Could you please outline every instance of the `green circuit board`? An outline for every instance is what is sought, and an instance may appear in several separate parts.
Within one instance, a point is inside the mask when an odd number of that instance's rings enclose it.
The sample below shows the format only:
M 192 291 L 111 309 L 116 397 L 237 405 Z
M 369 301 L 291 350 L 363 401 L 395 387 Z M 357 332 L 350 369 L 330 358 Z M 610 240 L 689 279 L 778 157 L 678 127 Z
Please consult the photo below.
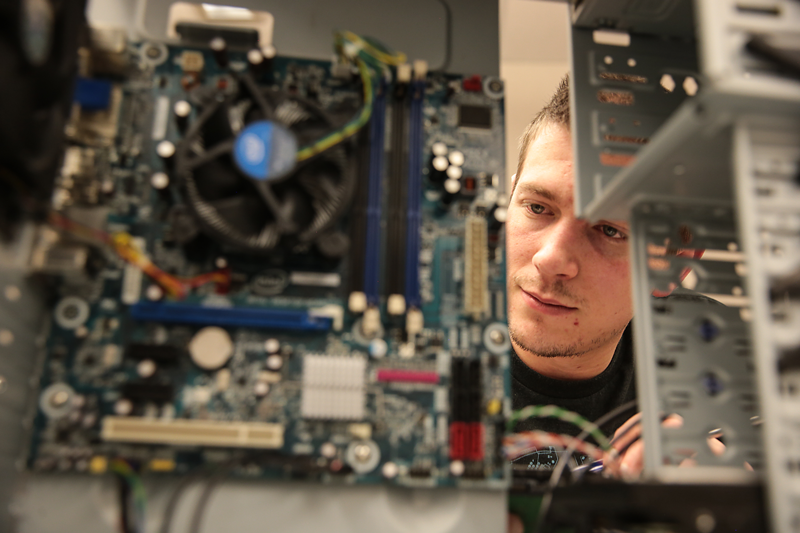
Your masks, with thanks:
M 236 475 L 335 482 L 507 488 L 510 471 L 500 451 L 509 404 L 509 342 L 505 319 L 503 93 L 499 79 L 426 72 L 417 64 L 410 80 L 400 79 L 394 69 L 375 80 L 371 121 L 352 137 L 270 183 L 275 204 L 243 170 L 237 152 L 255 123 L 279 124 L 302 144 L 348 122 L 363 106 L 364 82 L 353 65 L 276 56 L 253 65 L 246 50 L 229 49 L 223 62 L 207 47 L 129 41 L 122 49 L 88 49 L 89 63 L 78 82 L 63 168 L 54 197 L 55 223 L 42 227 L 32 261 L 52 289 L 54 301 L 28 460 L 30 470 L 103 473 L 112 458 L 123 458 L 143 472 L 178 474 L 227 463 Z M 124 256 L 119 250 L 139 250 L 160 275 Z M 180 281 L 186 292 L 174 294 L 161 276 Z M 115 247 L 121 238 L 130 238 L 129 248 Z

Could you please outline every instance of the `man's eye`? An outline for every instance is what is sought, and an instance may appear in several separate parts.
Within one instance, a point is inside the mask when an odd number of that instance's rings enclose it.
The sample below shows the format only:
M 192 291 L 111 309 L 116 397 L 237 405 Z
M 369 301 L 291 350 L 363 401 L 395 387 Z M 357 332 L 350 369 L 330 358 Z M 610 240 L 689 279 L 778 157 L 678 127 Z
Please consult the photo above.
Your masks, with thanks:
M 610 238 L 617 239 L 625 239 L 625 236 L 612 226 L 606 225 L 601 225 L 600 228 L 604 235 Z
M 529 204 L 528 209 L 534 214 L 538 214 L 536 215 L 543 214 L 546 210 L 546 209 L 543 205 L 539 204 Z

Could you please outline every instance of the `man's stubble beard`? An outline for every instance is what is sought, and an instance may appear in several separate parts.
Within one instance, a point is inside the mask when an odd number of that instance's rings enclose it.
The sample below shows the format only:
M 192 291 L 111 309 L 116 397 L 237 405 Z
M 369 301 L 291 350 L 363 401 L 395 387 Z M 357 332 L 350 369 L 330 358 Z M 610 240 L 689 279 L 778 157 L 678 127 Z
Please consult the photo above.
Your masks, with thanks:
M 523 335 L 519 324 L 509 314 L 509 336 L 518 347 L 536 356 L 545 358 L 568 357 L 578 357 L 612 341 L 620 338 L 627 324 L 621 327 L 603 331 L 591 341 L 583 343 L 577 342 L 571 344 L 567 343 L 560 345 L 555 344 L 535 346 L 523 340 Z M 544 290 L 536 289 L 543 293 L 551 296 L 564 297 L 570 303 L 578 307 L 585 307 L 585 301 L 572 294 L 561 281 L 557 281 Z M 518 288 L 525 287 L 532 288 L 538 285 L 534 279 L 518 275 L 513 277 L 513 281 Z M 538 328 L 544 327 L 541 320 L 535 318 Z
M 621 336 L 627 324 L 618 329 L 608 330 L 587 343 L 578 343 L 558 345 L 556 344 L 534 346 L 524 341 L 514 320 L 509 319 L 509 335 L 512 340 L 518 347 L 536 356 L 546 358 L 562 358 L 577 357 L 585 354 L 616 339 L 618 340 Z

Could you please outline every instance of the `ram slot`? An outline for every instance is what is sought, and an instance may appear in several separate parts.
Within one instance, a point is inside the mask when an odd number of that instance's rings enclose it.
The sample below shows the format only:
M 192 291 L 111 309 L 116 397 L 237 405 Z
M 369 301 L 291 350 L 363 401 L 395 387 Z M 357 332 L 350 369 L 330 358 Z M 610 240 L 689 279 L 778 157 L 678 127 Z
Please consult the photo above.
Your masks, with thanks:
M 423 130 L 422 107 L 425 91 L 425 80 L 413 82 L 409 118 L 409 147 L 408 170 L 407 205 L 406 216 L 407 222 L 405 260 L 405 299 L 409 308 L 420 308 L 421 304 L 419 284 L 419 258 L 421 219 L 420 209 L 422 192 L 422 168 Z
M 366 243 L 364 269 L 364 290 L 368 306 L 378 306 L 380 297 L 379 292 L 379 279 L 381 220 L 382 212 L 381 207 L 386 107 L 385 88 L 382 83 L 374 104 L 370 134 L 369 175 L 368 184 L 368 196 L 366 230 Z
M 478 216 L 470 216 L 466 218 L 464 257 L 465 264 L 464 281 L 464 311 L 475 316 L 479 316 L 489 310 L 488 272 L 488 231 L 486 218 Z
M 407 81 L 400 80 L 395 86 L 392 109 L 392 128 L 388 207 L 388 233 L 386 259 L 386 278 L 385 291 L 389 299 L 388 306 L 391 314 L 402 314 L 405 309 L 404 301 L 401 309 L 394 303 L 397 299 L 404 300 L 404 260 L 405 248 L 407 190 L 406 186 L 408 149 L 407 143 L 408 119 L 407 100 L 409 86 Z
M 370 163 L 370 155 L 371 150 L 369 142 L 371 135 L 367 128 L 362 128 L 357 137 L 356 159 L 357 163 L 357 184 L 350 222 L 350 247 L 348 289 L 349 293 L 365 291 L 364 284 L 365 277 L 364 266 L 364 260 L 366 249 L 368 191 L 371 161 Z

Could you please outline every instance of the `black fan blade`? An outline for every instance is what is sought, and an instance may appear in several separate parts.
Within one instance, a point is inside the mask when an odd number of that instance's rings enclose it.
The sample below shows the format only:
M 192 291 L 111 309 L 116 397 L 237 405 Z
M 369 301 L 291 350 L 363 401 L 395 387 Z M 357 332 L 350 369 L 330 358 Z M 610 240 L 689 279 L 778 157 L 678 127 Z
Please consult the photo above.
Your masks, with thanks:
M 232 197 L 257 195 L 254 185 L 248 180 L 243 177 L 234 169 L 229 157 L 222 157 L 215 160 L 210 161 L 194 170 L 193 174 L 195 183 L 200 194 L 207 202 Z
M 217 143 L 229 140 L 234 137 L 229 115 L 230 107 L 227 101 L 219 104 L 217 108 L 203 125 L 201 129 L 203 142 L 206 150 L 212 149 Z
M 285 232 L 296 233 L 301 229 L 307 227 L 312 220 L 314 215 L 311 199 L 301 190 L 290 182 L 280 188 L 276 188 L 276 194 L 279 198 L 282 217 L 287 225 L 287 228 L 280 228 Z
M 267 224 L 273 220 L 270 212 L 257 194 L 245 196 L 239 196 L 208 202 L 215 210 L 217 215 L 243 235 L 250 236 L 259 234 Z

